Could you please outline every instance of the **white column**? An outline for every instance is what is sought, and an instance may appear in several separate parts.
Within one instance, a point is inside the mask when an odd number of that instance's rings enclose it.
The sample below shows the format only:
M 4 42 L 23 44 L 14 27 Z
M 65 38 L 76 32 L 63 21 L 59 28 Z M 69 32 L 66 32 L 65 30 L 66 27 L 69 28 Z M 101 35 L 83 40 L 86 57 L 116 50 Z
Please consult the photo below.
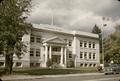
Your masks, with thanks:
M 51 51 L 51 45 L 49 48 L 49 58 L 50 60 L 52 56 L 51 53 L 52 49 Z
M 46 44 L 45 49 L 45 64 L 47 62 L 48 58 L 48 46 Z
M 63 47 L 61 47 L 61 55 L 60 64 L 63 65 Z
M 66 67 L 67 62 L 67 58 L 66 51 L 67 51 L 65 47 L 64 52 L 64 63 Z

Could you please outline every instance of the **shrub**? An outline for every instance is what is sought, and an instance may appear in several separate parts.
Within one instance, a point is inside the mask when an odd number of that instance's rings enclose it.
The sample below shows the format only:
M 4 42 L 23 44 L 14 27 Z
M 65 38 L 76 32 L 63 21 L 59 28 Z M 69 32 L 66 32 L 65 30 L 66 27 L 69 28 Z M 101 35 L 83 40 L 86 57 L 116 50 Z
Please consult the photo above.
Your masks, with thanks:
M 54 64 L 53 63 L 51 59 L 48 59 L 47 63 L 47 67 L 51 68 L 50 67 Z

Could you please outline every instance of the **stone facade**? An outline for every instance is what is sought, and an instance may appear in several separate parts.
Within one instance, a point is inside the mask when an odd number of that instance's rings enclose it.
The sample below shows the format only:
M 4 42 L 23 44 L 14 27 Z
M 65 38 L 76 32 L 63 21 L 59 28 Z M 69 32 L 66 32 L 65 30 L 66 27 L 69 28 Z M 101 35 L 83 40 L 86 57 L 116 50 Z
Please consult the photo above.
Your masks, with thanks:
M 22 40 L 27 46 L 27 51 L 23 56 L 22 54 L 21 59 L 19 59 L 14 55 L 13 67 L 47 67 L 46 62 L 47 64 L 48 59 L 51 59 L 54 64 L 57 64 L 64 68 L 69 67 L 95 67 L 100 64 L 99 57 L 99 44 L 98 35 L 90 33 L 79 31 L 73 31 L 52 26 L 48 25 L 32 25 L 35 27 L 30 30 L 28 30 L 29 33 L 23 36 Z M 1 53 L 0 56 L 0 67 L 4 67 L 4 60 L 5 60 L 3 55 Z

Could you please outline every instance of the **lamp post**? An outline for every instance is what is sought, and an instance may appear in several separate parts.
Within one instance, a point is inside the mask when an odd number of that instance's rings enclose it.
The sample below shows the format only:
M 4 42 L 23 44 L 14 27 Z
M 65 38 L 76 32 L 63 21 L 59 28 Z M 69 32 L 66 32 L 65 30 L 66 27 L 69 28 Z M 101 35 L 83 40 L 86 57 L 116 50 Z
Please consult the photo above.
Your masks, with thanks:
M 104 46 L 103 39 L 104 31 L 102 29 L 101 33 L 101 37 L 102 47 L 102 58 L 103 68 L 104 66 L 104 48 L 103 44 Z

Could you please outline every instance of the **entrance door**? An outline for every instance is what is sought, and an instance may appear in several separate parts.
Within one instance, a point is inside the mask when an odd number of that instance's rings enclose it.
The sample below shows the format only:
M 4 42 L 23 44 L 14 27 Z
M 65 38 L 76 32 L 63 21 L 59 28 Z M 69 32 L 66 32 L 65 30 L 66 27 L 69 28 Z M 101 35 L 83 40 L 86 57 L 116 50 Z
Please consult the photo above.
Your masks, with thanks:
M 59 64 L 60 62 L 60 55 L 52 55 L 52 62 L 57 63 Z

